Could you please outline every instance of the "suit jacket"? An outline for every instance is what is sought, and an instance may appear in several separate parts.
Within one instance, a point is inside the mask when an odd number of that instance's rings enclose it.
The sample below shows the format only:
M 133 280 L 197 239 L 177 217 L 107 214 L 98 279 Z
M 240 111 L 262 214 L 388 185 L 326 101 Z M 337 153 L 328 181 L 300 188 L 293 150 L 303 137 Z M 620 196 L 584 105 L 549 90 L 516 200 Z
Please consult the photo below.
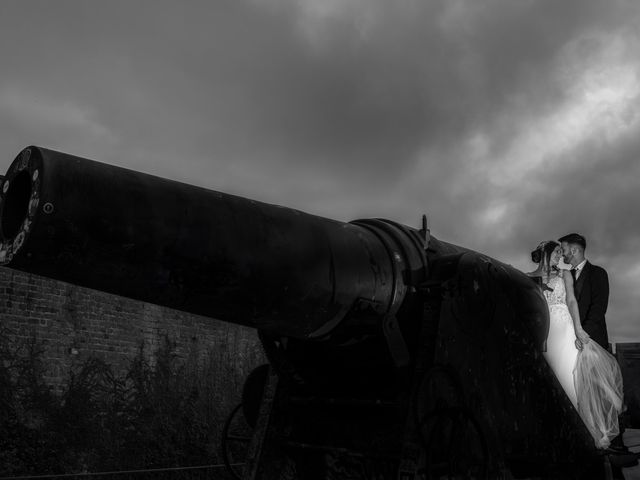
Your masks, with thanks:
M 592 339 L 604 348 L 608 350 L 608 336 L 605 318 L 605 314 L 608 306 L 609 292 L 609 286 L 608 275 L 604 269 L 587 261 L 574 285 L 574 290 L 578 305 L 581 322 L 584 329 Z

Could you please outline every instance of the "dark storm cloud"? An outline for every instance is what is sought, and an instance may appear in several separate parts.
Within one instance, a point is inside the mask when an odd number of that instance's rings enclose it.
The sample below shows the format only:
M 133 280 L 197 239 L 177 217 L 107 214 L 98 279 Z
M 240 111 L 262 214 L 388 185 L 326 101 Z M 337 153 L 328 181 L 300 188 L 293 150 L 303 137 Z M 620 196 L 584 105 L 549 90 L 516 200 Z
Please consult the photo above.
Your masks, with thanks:
M 512 237 L 515 246 L 529 244 L 532 250 L 539 241 L 547 238 L 556 239 L 563 234 L 575 231 L 583 233 L 588 239 L 587 257 L 608 269 L 611 287 L 610 322 L 614 336 L 620 340 L 630 336 L 638 338 L 638 286 L 640 274 L 640 259 L 636 258 L 634 251 L 640 243 L 640 225 L 637 221 L 637 206 L 640 199 L 638 192 L 640 142 L 636 131 L 634 137 L 619 141 L 617 145 L 585 148 L 580 153 L 580 161 L 591 167 L 573 169 L 556 176 L 545 190 L 523 199 L 518 214 L 513 217 L 517 234 Z
M 540 240 L 578 229 L 590 239 L 590 256 L 612 270 L 612 336 L 640 339 L 635 294 L 640 288 L 640 267 L 631 260 L 640 232 L 635 222 L 638 135 L 639 53 L 636 29 L 640 7 L 631 1 L 569 0 L 565 1 L 459 0 L 385 2 L 373 0 L 166 1 L 4 1 L 0 3 L 0 141 L 6 165 L 23 146 L 33 143 L 167 177 L 344 220 L 377 215 L 417 226 L 421 213 L 427 213 L 435 236 L 477 249 L 525 270 L 528 253 Z

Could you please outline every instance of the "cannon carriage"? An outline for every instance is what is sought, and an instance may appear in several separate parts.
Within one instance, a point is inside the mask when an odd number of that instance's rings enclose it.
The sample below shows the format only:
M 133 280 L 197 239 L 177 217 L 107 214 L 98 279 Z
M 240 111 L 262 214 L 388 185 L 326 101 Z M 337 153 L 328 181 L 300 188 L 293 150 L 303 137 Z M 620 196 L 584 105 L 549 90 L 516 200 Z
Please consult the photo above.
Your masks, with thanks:
M 3 180 L 0 198 L 0 262 L 9 267 L 79 285 L 257 329 L 270 365 L 249 378 L 243 397 L 244 412 L 252 431 L 243 465 L 235 474 L 245 479 L 383 478 L 404 480 L 430 478 L 592 478 L 594 472 L 606 473 L 605 458 L 596 451 L 590 436 L 542 357 L 548 324 L 547 307 L 540 290 L 524 273 L 487 256 L 433 237 L 424 219 L 420 229 L 383 219 L 363 219 L 345 223 L 165 179 L 33 146 L 20 151 Z

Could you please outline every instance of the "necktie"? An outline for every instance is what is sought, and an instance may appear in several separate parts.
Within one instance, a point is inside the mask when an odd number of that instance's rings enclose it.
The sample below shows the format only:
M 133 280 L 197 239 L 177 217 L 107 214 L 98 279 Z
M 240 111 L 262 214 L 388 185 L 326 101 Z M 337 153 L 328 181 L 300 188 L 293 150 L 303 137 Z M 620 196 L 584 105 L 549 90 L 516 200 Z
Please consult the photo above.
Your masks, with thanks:
M 572 277 L 575 283 L 576 280 L 577 270 L 575 267 L 570 270 Z

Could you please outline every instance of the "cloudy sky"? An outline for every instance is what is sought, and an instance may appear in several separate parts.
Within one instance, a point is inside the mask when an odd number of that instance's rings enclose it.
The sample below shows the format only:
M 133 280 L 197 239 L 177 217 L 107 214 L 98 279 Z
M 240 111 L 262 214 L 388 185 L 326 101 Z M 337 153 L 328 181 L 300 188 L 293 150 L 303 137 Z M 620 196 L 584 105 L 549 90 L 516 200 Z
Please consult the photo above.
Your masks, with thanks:
M 589 239 L 588 258 L 608 269 L 612 288 L 608 322 L 613 342 L 640 341 L 640 224 L 637 211 L 640 201 L 640 1 L 627 0 L 229 0 L 175 2 L 155 0 L 64 1 L 1 0 L 0 11 L 0 167 L 3 173 L 21 148 L 34 144 L 217 190 L 345 221 L 365 217 L 385 217 L 417 227 L 424 212 L 436 237 L 480 251 L 523 270 L 533 269 L 528 253 L 540 242 L 576 230 Z

